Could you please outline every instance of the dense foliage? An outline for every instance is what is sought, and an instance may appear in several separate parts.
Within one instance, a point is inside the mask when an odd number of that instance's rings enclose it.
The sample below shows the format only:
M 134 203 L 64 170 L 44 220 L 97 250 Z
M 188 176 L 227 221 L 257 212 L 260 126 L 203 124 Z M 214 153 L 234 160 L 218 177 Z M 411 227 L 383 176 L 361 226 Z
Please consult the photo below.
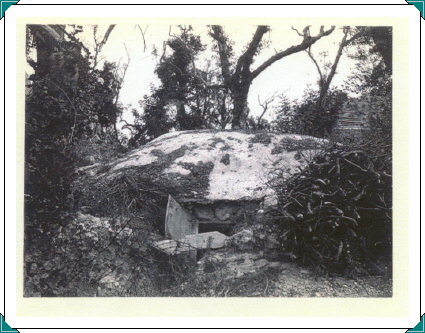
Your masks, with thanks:
M 274 184 L 279 198 L 278 223 L 281 229 L 281 240 L 283 248 L 304 264 L 322 271 L 340 272 L 369 271 L 373 262 L 382 257 L 388 258 L 391 254 L 392 242 L 392 195 L 391 152 L 382 154 L 382 150 L 377 153 L 365 147 L 352 150 L 337 145 L 318 155 L 309 163 L 305 169 L 287 181 L 282 181 L 279 176 Z
M 25 233 L 26 269 L 30 270 L 36 267 L 49 271 L 49 257 L 62 251 L 68 252 L 65 247 L 58 247 L 57 241 L 62 229 L 69 223 L 73 207 L 71 185 L 75 177 L 75 171 L 77 167 L 93 162 L 95 151 L 93 147 L 97 141 L 118 149 L 114 127 L 117 117 L 121 111 L 116 102 L 116 95 L 119 85 L 114 73 L 114 65 L 106 62 L 101 70 L 91 67 L 91 55 L 83 53 L 83 46 L 75 37 L 80 29 L 76 29 L 60 42 L 51 38 L 38 26 L 32 26 L 27 30 L 28 38 L 28 49 L 37 48 L 39 62 L 29 61 L 35 72 L 28 78 L 25 111 Z M 38 255 L 35 261 L 29 254 Z M 64 260 L 59 256 L 55 256 L 55 260 Z
M 30 222 L 39 221 L 47 226 L 51 225 L 61 212 L 67 211 L 69 188 L 71 177 L 76 166 L 87 163 L 79 154 L 81 142 L 93 138 L 107 140 L 107 134 L 117 135 L 111 131 L 105 129 L 114 128 L 117 117 L 121 111 L 114 98 L 119 87 L 114 72 L 114 65 L 106 62 L 101 70 L 91 68 L 89 56 L 83 54 L 80 44 L 74 40 L 64 41 L 59 44 L 52 41 L 43 44 L 35 39 L 35 45 L 39 53 L 43 51 L 52 53 L 51 58 L 56 59 L 53 63 L 41 68 L 40 64 L 34 65 L 35 73 L 29 77 L 28 92 L 26 98 L 26 138 L 25 142 L 26 156 L 26 214 Z M 33 27 L 28 33 L 32 31 L 36 36 L 37 28 Z
M 167 48 L 159 59 L 155 72 L 161 83 L 158 87 L 151 86 L 151 93 L 146 95 L 140 101 L 141 111 L 134 109 L 133 115 L 136 121 L 132 124 L 126 124 L 124 128 L 130 129 L 132 134 L 130 145 L 134 147 L 144 143 L 172 130 L 188 130 L 214 128 L 224 128 L 231 122 L 231 116 L 228 111 L 229 97 L 225 90 L 219 89 L 211 89 L 206 86 L 206 82 L 211 83 L 218 79 L 216 71 L 210 70 L 208 63 L 205 70 L 197 69 L 195 64 L 200 54 L 207 47 L 201 41 L 200 37 L 194 34 L 192 27 L 179 26 L 180 31 L 178 35 L 172 35 L 165 44 Z M 159 57 L 156 49 L 155 54 Z
M 60 228 L 54 238 L 50 240 L 52 251 L 39 246 L 26 256 L 26 270 L 25 295 L 50 297 L 55 296 L 67 297 L 72 296 L 151 296 L 155 289 L 161 288 L 162 282 L 157 280 L 161 267 L 161 262 L 154 255 L 149 245 L 155 235 L 152 230 L 143 223 L 136 217 L 117 217 L 101 218 L 90 215 L 79 213 L 68 223 Z
M 323 108 L 318 107 L 319 97 L 319 92 L 311 89 L 305 91 L 303 98 L 299 101 L 289 101 L 286 97 L 282 96 L 280 102 L 276 109 L 276 119 L 272 124 L 274 131 L 285 133 L 292 133 L 310 135 L 318 137 L 328 137 L 332 132 L 338 118 L 339 113 L 347 99 L 347 94 L 340 90 L 331 90 L 328 94 L 325 107 Z
M 347 82 L 347 90 L 357 94 L 369 103 L 368 130 L 344 130 L 331 136 L 337 143 L 324 152 L 316 156 L 305 169 L 287 181 L 278 176 L 274 185 L 279 197 L 279 217 L 277 222 L 281 228 L 281 240 L 283 248 L 304 264 L 326 272 L 383 272 L 375 263 L 386 262 L 389 266 L 392 253 L 392 93 L 391 67 L 381 42 L 380 49 L 371 40 L 370 31 L 366 29 L 367 33 L 358 42 L 369 46 L 358 50 L 352 56 L 358 60 L 357 68 Z M 295 132 L 302 132 L 295 117 L 282 124 Z M 320 123 L 327 120 L 323 118 L 312 123 L 316 131 L 321 127 Z M 288 110 L 306 110 L 298 105 L 291 105 Z M 388 36 L 391 31 L 386 28 L 377 32 Z M 302 121 L 309 118 L 301 117 Z
M 359 94 L 361 98 L 367 101 L 370 105 L 369 125 L 373 133 L 378 137 L 384 137 L 391 141 L 392 135 L 392 73 L 379 54 L 377 54 L 374 47 L 369 46 L 368 51 L 358 52 L 351 56 L 357 60 L 356 69 L 349 78 L 346 86 L 347 90 L 355 94 Z

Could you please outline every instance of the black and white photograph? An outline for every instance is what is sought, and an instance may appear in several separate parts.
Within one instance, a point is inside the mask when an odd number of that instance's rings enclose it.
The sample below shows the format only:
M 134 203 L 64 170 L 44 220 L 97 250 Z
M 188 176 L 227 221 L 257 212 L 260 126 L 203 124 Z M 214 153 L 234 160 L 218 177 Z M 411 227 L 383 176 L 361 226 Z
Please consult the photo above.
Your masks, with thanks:
M 24 298 L 71 297 L 211 297 L 310 298 L 392 298 L 393 292 L 393 25 L 334 25 L 331 21 L 270 19 L 259 23 L 254 20 L 145 19 L 114 22 L 104 19 L 88 24 L 73 24 L 68 20 L 53 24 L 25 24 L 25 37 L 25 142 L 23 292 Z

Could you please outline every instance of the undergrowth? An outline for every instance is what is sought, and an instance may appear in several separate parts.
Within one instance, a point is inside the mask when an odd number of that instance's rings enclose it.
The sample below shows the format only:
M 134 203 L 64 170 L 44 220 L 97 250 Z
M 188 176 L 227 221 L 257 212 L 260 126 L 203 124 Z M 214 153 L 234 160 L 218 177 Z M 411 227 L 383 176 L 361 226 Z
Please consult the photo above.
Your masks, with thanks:
M 278 169 L 271 183 L 278 197 L 278 205 L 274 213 L 275 221 L 280 229 L 280 241 L 283 250 L 302 264 L 313 268 L 318 272 L 326 273 L 335 272 L 347 274 L 381 273 L 376 263 L 382 260 L 390 265 L 392 246 L 392 182 L 391 149 L 379 149 L 375 146 L 358 144 L 350 146 L 337 144 L 329 147 L 311 160 L 303 170 L 286 180 Z

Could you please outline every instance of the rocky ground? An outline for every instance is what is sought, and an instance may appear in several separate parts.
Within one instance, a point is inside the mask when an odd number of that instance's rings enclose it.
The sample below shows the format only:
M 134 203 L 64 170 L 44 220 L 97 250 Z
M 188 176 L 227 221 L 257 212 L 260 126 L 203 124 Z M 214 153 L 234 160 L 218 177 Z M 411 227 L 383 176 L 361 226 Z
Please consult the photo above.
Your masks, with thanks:
M 318 277 L 307 270 L 301 269 L 295 265 L 289 264 L 285 264 L 276 280 L 271 282 L 267 296 L 288 297 L 392 297 L 392 282 L 390 278 L 386 276 L 377 276 L 361 277 L 350 279 L 342 277 Z
M 339 276 L 319 276 L 308 270 L 293 263 L 275 263 L 266 270 L 253 271 L 242 273 L 239 269 L 232 278 L 226 278 L 226 271 L 219 271 L 202 277 L 190 278 L 186 282 L 167 288 L 160 292 L 152 294 L 151 296 L 192 297 L 392 297 L 392 279 L 387 276 L 369 276 L 350 278 Z M 120 296 L 116 289 L 116 282 L 105 280 L 98 289 L 97 296 Z M 104 283 L 108 282 L 108 287 Z
M 150 296 L 187 297 L 392 297 L 392 280 L 389 274 L 385 273 L 373 276 L 357 276 L 349 278 L 337 275 L 331 276 L 318 274 L 293 262 L 284 262 L 271 259 L 265 259 L 262 252 L 258 253 L 232 253 L 227 250 L 216 252 L 201 259 L 187 275 L 181 275 L 181 280 L 163 284 L 161 290 L 152 291 Z M 129 296 L 129 294 L 121 295 L 119 285 L 124 285 L 126 279 L 125 272 L 121 272 L 121 274 L 110 276 L 108 281 L 102 281 L 97 290 L 97 296 Z
M 165 293 L 171 296 L 242 297 L 392 297 L 392 281 L 389 274 L 385 273 L 374 276 L 358 276 L 350 278 L 336 275 L 332 276 L 320 275 L 293 262 L 284 262 L 266 258 L 262 252 L 256 253 L 239 252 L 231 253 L 227 250 L 222 250 L 206 256 L 198 262 L 196 272 L 193 278 Z

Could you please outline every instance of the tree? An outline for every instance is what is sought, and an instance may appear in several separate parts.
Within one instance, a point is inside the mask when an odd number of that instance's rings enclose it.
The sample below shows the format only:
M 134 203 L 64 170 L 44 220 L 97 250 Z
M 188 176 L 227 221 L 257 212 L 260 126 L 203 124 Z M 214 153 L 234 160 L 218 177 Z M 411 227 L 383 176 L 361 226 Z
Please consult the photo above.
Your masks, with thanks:
M 120 110 L 114 103 L 117 86 L 113 65 L 105 63 L 103 69 L 99 70 L 91 67 L 90 55 L 85 47 L 75 36 L 82 31 L 82 27 L 75 27 L 70 33 L 61 26 L 46 26 L 34 25 L 27 28 L 29 47 L 37 50 L 37 62 L 29 60 L 36 72 L 28 78 L 29 88 L 26 96 L 25 115 L 26 119 L 25 160 L 26 175 L 25 180 L 25 212 L 28 222 L 44 228 L 55 228 L 62 214 L 70 209 L 70 187 L 71 179 L 76 167 L 85 163 L 81 157 L 81 142 L 95 135 L 92 124 L 107 126 L 113 125 Z
M 333 62 L 318 61 L 313 54 L 311 45 L 306 51 L 316 68 L 319 76 L 317 93 L 313 90 L 307 90 L 301 103 L 289 102 L 283 98 L 278 109 L 278 117 L 273 126 L 279 130 L 290 131 L 319 136 L 326 136 L 330 133 L 340 110 L 347 99 L 347 95 L 336 89 L 330 90 L 332 81 L 336 74 L 338 65 L 344 50 L 352 45 L 356 52 L 350 56 L 358 60 L 357 72 L 350 77 L 350 90 L 357 95 L 360 91 L 365 99 L 371 100 L 377 107 L 377 103 L 382 104 L 376 108 L 382 110 L 391 106 L 391 102 L 386 97 L 391 96 L 391 90 L 388 84 L 388 76 L 391 71 L 391 30 L 386 27 L 343 27 L 343 35 Z M 388 117 L 382 117 L 382 111 L 381 116 L 373 115 L 371 122 L 388 122 Z M 328 52 L 322 52 L 321 54 L 325 59 Z
M 320 137 L 325 137 L 330 134 L 337 120 L 338 113 L 343 105 L 347 100 L 347 95 L 344 91 L 336 89 L 330 89 L 327 94 L 326 103 L 326 108 L 318 108 L 321 99 L 319 91 L 312 89 L 306 89 L 301 101 L 292 101 L 282 95 L 279 105 L 276 108 L 276 119 L 273 123 L 273 129 L 279 132 L 309 135 Z
M 143 109 L 142 114 L 134 109 L 133 114 L 135 121 L 131 124 L 123 120 L 125 129 L 129 129 L 132 135 L 128 143 L 133 147 L 153 139 L 169 131 L 173 128 L 177 130 L 184 130 L 201 128 L 205 127 L 206 118 L 204 112 L 207 107 L 205 88 L 199 84 L 198 79 L 190 73 L 194 65 L 194 61 L 198 55 L 205 47 L 201 42 L 200 37 L 193 34 L 191 26 L 178 26 L 181 32 L 177 35 L 169 33 L 170 38 L 164 44 L 164 48 L 155 71 L 161 83 L 158 87 L 151 86 L 151 93 L 146 95 L 138 102 Z M 158 56 L 158 51 L 154 48 L 153 54 Z M 139 27 L 140 31 L 144 39 L 144 31 Z M 200 74 L 206 78 L 207 73 Z M 166 53 L 168 48 L 172 53 Z
M 356 27 L 356 35 L 359 36 L 354 43 L 357 47 L 349 56 L 357 60 L 356 70 L 349 78 L 347 84 L 347 88 L 364 99 L 368 100 L 371 107 L 371 112 L 369 118 L 369 125 L 371 128 L 369 135 L 384 141 L 389 147 L 392 143 L 392 27 Z
M 319 32 L 316 36 L 310 36 L 310 26 L 305 27 L 302 33 L 299 33 L 303 38 L 301 43 L 292 46 L 282 51 L 278 52 L 260 65 L 252 71 L 251 66 L 255 57 L 261 50 L 263 36 L 271 29 L 267 26 L 258 26 L 251 40 L 243 54 L 239 56 L 236 62 L 232 64 L 232 59 L 233 51 L 232 44 L 229 38 L 225 33 L 222 26 L 214 25 L 210 27 L 210 35 L 216 43 L 216 50 L 218 54 L 222 77 L 222 81 L 221 85 L 211 85 L 210 88 L 220 89 L 224 89 L 230 92 L 233 104 L 232 115 L 232 128 L 240 128 L 245 126 L 245 122 L 248 112 L 247 99 L 249 90 L 253 80 L 274 63 L 290 55 L 307 49 L 321 38 L 330 34 L 334 31 L 335 27 L 333 26 L 326 31 L 322 25 Z
M 153 139 L 171 130 L 188 130 L 212 128 L 224 129 L 229 125 L 231 118 L 228 111 L 230 107 L 230 98 L 228 93 L 221 89 L 210 89 L 206 85 L 218 81 L 220 74 L 211 69 L 211 62 L 207 60 L 203 70 L 198 69 L 195 64 L 200 54 L 205 48 L 199 35 L 195 35 L 191 26 L 179 26 L 179 34 L 169 33 L 169 38 L 164 44 L 161 56 L 155 48 L 153 53 L 159 59 L 155 72 L 161 83 L 158 87 L 152 86 L 150 94 L 145 95 L 139 103 L 143 111 L 132 110 L 135 121 L 131 124 L 123 120 L 124 128 L 130 130 L 132 136 L 128 142 L 133 147 Z M 143 37 L 143 30 L 139 27 Z
M 194 66 L 194 63 L 199 53 L 206 48 L 201 42 L 200 37 L 193 34 L 191 26 L 179 26 L 180 30 L 180 35 L 170 35 L 171 38 L 167 41 L 167 45 L 173 52 L 169 55 L 164 55 L 161 59 L 155 71 L 158 77 L 161 81 L 161 86 L 156 92 L 164 105 L 174 104 L 176 111 L 176 121 L 177 129 L 182 130 L 193 129 L 202 126 L 203 119 L 198 112 L 189 112 L 194 110 L 190 106 L 191 102 L 201 93 L 202 86 L 200 86 L 198 76 L 192 76 L 190 72 Z M 199 76 L 206 76 L 206 73 L 200 73 Z
M 349 31 L 349 27 L 343 27 L 343 37 L 338 48 L 335 58 L 333 63 L 325 63 L 323 70 L 321 68 L 318 62 L 314 57 L 311 51 L 311 45 L 306 51 L 308 55 L 316 67 L 319 75 L 319 80 L 318 82 L 319 88 L 318 109 L 326 109 L 326 98 L 332 81 L 336 73 L 337 68 L 344 49 L 347 45 L 347 38 Z
M 385 68 L 390 74 L 392 71 L 392 27 L 380 26 L 376 27 L 356 27 L 354 36 L 350 39 L 358 39 L 354 44 L 361 45 L 366 45 L 370 46 L 369 52 L 372 54 L 378 54 L 380 55 L 385 66 Z M 357 53 L 358 57 L 361 53 Z
M 99 60 L 98 58 L 102 49 L 106 43 L 112 31 L 115 27 L 115 23 L 111 25 L 110 24 L 102 39 L 100 40 L 99 41 L 98 34 L 98 26 L 96 25 L 93 26 L 93 37 L 94 43 L 93 62 L 93 68 L 96 68 L 98 64 Z
M 247 127 L 250 129 L 259 130 L 263 130 L 270 129 L 270 123 L 265 119 L 263 119 L 264 115 L 269 111 L 271 105 L 277 97 L 276 93 L 273 94 L 273 95 L 269 97 L 262 101 L 261 100 L 259 94 L 257 97 L 259 106 L 263 109 L 262 110 L 261 114 L 257 117 L 248 117 L 247 122 Z
M 327 30 L 322 26 L 317 36 L 311 36 L 309 27 L 304 28 L 302 42 L 277 53 L 255 69 L 250 69 L 256 55 L 260 52 L 264 45 L 262 41 L 264 34 L 270 30 L 268 26 L 258 26 L 254 35 L 246 50 L 237 60 L 233 59 L 233 49 L 231 40 L 226 36 L 222 27 L 215 25 L 209 27 L 209 35 L 214 39 L 214 47 L 219 59 L 217 68 L 211 68 L 211 63 L 208 59 L 203 69 L 197 68 L 196 63 L 201 53 L 205 48 L 199 36 L 195 35 L 191 26 L 179 26 L 180 34 L 172 34 L 170 27 L 169 40 L 164 43 L 162 54 L 154 50 L 159 59 L 158 65 L 155 71 L 161 82 L 160 86 L 152 90 L 151 94 L 144 97 L 140 104 L 144 109 L 142 114 L 137 114 L 135 124 L 125 123 L 124 128 L 130 129 L 134 136 L 138 138 L 137 142 L 141 143 L 154 138 L 172 129 L 179 130 L 210 128 L 240 128 L 248 126 L 258 128 L 268 128 L 267 122 L 262 120 L 263 115 L 255 121 L 247 118 L 248 114 L 247 99 L 250 86 L 254 79 L 275 62 L 287 56 L 304 50 L 321 38 L 333 32 L 334 26 Z M 143 30 L 139 27 L 140 31 L 144 37 Z

